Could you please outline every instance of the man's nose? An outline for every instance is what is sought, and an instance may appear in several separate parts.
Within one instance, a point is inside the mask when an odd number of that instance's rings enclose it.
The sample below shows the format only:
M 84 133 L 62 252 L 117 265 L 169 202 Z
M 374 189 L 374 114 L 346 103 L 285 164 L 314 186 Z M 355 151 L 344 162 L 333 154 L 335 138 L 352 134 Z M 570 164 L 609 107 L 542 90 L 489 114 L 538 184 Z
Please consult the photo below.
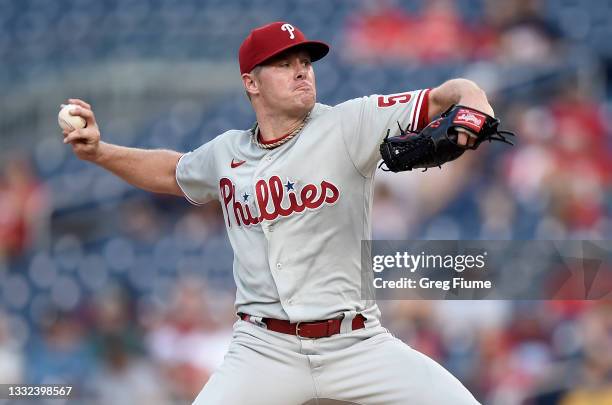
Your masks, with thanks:
M 306 78 L 306 73 L 307 71 L 306 66 L 303 65 L 305 64 L 299 63 L 297 65 L 296 75 L 296 79 L 302 79 Z

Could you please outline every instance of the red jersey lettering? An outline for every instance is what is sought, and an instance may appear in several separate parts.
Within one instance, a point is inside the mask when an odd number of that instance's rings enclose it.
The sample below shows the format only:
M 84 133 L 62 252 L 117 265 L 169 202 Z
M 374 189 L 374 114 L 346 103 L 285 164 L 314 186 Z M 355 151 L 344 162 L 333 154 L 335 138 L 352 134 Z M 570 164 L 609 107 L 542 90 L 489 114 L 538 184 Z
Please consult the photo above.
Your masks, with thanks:
M 326 205 L 333 205 L 338 201 L 340 194 L 338 187 L 332 183 L 324 180 L 319 185 L 309 184 L 304 185 L 299 192 L 293 188 L 293 183 L 285 186 L 279 176 L 272 176 L 268 180 L 262 179 L 258 180 L 255 185 L 255 200 L 252 205 L 236 197 L 236 187 L 229 178 L 221 178 L 219 184 L 221 198 L 229 228 L 232 224 L 231 216 L 238 226 L 250 226 L 266 221 L 272 221 L 279 217 L 288 217 L 294 214 L 302 213 L 306 209 L 314 210 Z M 259 215 L 254 215 L 254 208 L 258 209 Z

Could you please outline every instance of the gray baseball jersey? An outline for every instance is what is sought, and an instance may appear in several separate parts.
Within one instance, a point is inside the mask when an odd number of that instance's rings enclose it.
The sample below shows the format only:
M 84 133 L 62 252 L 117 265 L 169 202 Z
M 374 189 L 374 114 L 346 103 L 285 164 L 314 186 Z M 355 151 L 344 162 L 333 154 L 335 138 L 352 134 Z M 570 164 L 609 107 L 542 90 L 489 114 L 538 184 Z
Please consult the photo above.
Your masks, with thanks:
M 420 129 L 427 124 L 428 89 L 389 95 L 376 95 L 350 100 L 334 107 L 316 103 L 301 133 L 283 145 L 270 150 L 263 149 L 253 143 L 251 130 L 229 130 L 199 148 L 182 156 L 176 170 L 177 182 L 188 200 L 196 205 L 218 198 L 223 209 L 227 231 L 234 253 L 233 271 L 237 288 L 236 310 L 253 316 L 286 319 L 292 322 L 328 319 L 349 313 L 363 313 L 369 327 L 378 324 L 380 313 L 375 302 L 361 300 L 361 240 L 371 239 L 370 221 L 373 193 L 373 177 L 380 158 L 379 146 L 389 127 L 393 134 L 398 131 L 398 123 L 404 128 Z

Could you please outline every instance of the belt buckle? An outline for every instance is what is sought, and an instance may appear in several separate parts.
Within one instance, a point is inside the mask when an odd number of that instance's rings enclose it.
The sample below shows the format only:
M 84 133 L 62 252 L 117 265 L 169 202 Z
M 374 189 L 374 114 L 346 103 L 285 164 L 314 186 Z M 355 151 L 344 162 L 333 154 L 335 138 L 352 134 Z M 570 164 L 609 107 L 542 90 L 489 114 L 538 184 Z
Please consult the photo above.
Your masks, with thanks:
M 296 336 L 301 339 L 313 340 L 317 338 L 312 337 L 308 337 L 302 336 L 299 334 L 300 328 L 300 324 L 305 323 L 303 322 L 298 322 L 296 323 L 295 332 Z

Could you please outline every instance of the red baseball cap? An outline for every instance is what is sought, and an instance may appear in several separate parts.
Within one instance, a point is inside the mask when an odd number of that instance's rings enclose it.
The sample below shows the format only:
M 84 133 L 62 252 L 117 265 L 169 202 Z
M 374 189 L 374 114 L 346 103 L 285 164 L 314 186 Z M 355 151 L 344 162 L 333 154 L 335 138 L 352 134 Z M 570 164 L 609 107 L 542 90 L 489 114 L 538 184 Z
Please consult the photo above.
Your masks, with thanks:
M 300 47 L 305 49 L 310 55 L 313 62 L 323 58 L 329 51 L 329 47 L 325 42 L 307 40 L 304 34 L 296 27 L 286 22 L 275 22 L 252 30 L 240 47 L 239 52 L 239 61 L 241 74 L 250 72 L 253 68 L 285 50 L 295 47 Z

